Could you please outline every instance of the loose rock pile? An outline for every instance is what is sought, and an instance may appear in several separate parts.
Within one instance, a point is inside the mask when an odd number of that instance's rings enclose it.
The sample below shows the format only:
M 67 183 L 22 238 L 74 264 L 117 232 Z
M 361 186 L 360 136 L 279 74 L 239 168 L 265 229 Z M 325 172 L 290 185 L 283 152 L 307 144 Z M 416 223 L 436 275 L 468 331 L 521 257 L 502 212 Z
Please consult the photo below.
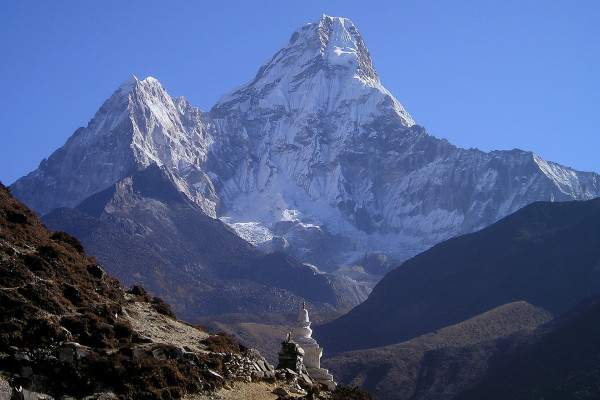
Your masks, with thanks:
M 234 354 L 230 353 L 217 353 L 213 355 L 222 359 L 224 379 L 239 382 L 254 382 L 262 380 L 274 380 L 275 376 L 275 370 L 257 350 L 252 349 L 248 349 L 245 355 Z

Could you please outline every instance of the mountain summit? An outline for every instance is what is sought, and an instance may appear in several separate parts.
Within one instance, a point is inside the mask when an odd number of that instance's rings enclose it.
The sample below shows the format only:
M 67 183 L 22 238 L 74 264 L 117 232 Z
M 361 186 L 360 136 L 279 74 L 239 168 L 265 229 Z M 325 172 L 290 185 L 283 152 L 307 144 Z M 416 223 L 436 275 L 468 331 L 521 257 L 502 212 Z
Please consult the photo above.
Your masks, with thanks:
M 324 15 L 319 22 L 307 25 L 293 33 L 288 43 L 261 67 L 253 80 L 221 98 L 214 108 L 245 112 L 250 109 L 282 107 L 286 112 L 299 112 L 303 114 L 318 112 L 327 114 L 332 112 L 345 103 L 356 103 L 357 99 L 365 95 L 371 97 L 370 107 L 383 100 L 392 101 L 394 110 L 401 116 L 407 126 L 414 125 L 414 121 L 395 98 L 382 86 L 373 65 L 369 51 L 357 29 L 349 19 L 326 16 Z M 369 110 L 356 110 L 362 113 Z
M 403 260 L 445 239 L 482 228 L 532 202 L 542 200 L 590 199 L 600 194 L 598 174 L 579 172 L 542 159 L 532 153 L 519 150 L 484 152 L 475 149 L 465 150 L 432 136 L 415 123 L 399 102 L 382 86 L 366 46 L 356 27 L 348 19 L 327 16 L 294 32 L 289 41 L 262 66 L 252 80 L 222 97 L 209 112 L 202 112 L 182 98 L 171 98 L 155 78 L 129 79 L 106 101 L 86 128 L 79 128 L 65 145 L 41 163 L 38 169 L 12 184 L 13 193 L 42 214 L 62 206 L 73 207 L 87 197 L 154 163 L 166 169 L 179 190 L 201 207 L 204 213 L 227 222 L 241 237 L 266 250 L 282 250 L 328 270 L 364 255 L 365 251 L 384 253 Z

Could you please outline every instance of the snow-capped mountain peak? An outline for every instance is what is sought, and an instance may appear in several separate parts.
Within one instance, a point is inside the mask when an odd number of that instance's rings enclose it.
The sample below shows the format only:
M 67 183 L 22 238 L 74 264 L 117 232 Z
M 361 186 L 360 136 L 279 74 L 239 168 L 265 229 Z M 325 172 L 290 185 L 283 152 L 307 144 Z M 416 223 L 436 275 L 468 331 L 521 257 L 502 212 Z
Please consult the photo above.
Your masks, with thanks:
M 117 91 L 118 91 L 124 94 L 128 93 L 136 86 L 139 81 L 136 75 L 132 75 L 131 77 L 122 83 Z
M 358 77 L 368 83 L 372 84 L 379 81 L 379 77 L 375 71 L 369 52 L 363 41 L 362 37 L 355 26 L 352 21 L 346 18 L 334 17 L 323 15 L 318 24 L 319 37 L 321 42 L 321 52 L 329 65 L 350 66 L 354 68 Z
M 293 33 L 289 41 L 268 61 L 260 68 L 254 79 L 230 93 L 223 96 L 214 107 L 215 111 L 220 112 L 236 110 L 253 115 L 261 109 L 279 107 L 282 111 L 303 116 L 335 113 L 342 107 L 351 107 L 354 103 L 361 109 L 355 111 L 367 118 L 377 111 L 378 105 L 384 102 L 392 104 L 394 112 L 399 116 L 405 126 L 414 126 L 414 121 L 398 101 L 382 86 L 373 66 L 369 52 L 358 30 L 349 19 L 324 15 L 318 22 L 306 25 Z
M 206 161 L 207 147 L 211 142 L 200 120 L 200 112 L 189 105 L 183 98 L 172 99 L 157 79 L 150 77 L 141 80 L 133 76 L 122 84 L 103 104 L 85 128 L 79 128 L 64 145 L 40 164 L 39 168 L 26 177 L 39 189 L 52 194 L 44 198 L 33 193 L 21 198 L 39 212 L 46 213 L 59 206 L 74 206 L 90 195 L 108 187 L 135 171 L 153 164 L 164 166 L 175 172 L 173 176 L 179 190 L 198 203 L 208 215 L 216 216 L 217 198 L 210 180 L 202 171 L 200 165 Z M 16 191 L 23 183 L 23 178 L 14 184 Z
M 148 77 L 141 81 L 134 75 L 121 84 L 117 90 L 106 100 L 90 122 L 87 127 L 87 138 L 100 134 L 106 134 L 114 131 L 120 123 L 127 122 L 132 113 L 133 109 L 145 102 L 153 105 L 152 110 L 161 117 L 164 117 L 164 112 L 160 103 L 169 103 L 170 98 L 159 82 L 154 77 Z
M 207 114 L 190 105 L 184 98 L 172 98 L 155 78 L 129 78 L 102 106 L 87 127 L 78 129 L 65 145 L 41 163 L 38 169 L 12 185 L 13 193 L 42 214 L 60 206 L 75 206 L 82 200 L 152 163 L 163 167 L 180 190 L 211 216 L 223 218 L 243 237 L 266 248 L 285 248 L 302 259 L 326 269 L 370 252 L 380 252 L 402 259 L 452 236 L 481 228 L 536 200 L 588 199 L 600 193 L 598 174 L 574 171 L 519 150 L 488 152 L 461 149 L 432 136 L 416 124 L 393 95 L 383 87 L 361 35 L 349 19 L 326 16 L 295 31 L 287 43 L 264 64 L 252 80 L 224 96 Z

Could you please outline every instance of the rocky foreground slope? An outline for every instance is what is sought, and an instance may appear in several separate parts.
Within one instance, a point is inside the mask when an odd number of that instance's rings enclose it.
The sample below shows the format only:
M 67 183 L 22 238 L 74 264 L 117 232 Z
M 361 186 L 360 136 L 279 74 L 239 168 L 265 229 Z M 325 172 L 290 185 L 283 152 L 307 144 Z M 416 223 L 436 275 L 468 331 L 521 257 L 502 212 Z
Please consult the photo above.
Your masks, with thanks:
M 34 213 L 11 196 L 8 189 L 0 184 L 0 398 L 53 399 L 160 399 L 193 398 L 223 388 L 241 387 L 242 383 L 268 381 L 269 395 L 257 398 L 274 399 L 287 395 L 294 390 L 299 393 L 296 397 L 309 394 L 314 398 L 340 398 L 339 394 L 322 391 L 284 371 L 276 371 L 257 351 L 247 349 L 229 336 L 208 334 L 201 329 L 177 320 L 167 304 L 158 298 L 149 296 L 142 287 L 136 286 L 126 292 L 117 280 L 109 276 L 93 257 L 88 257 L 77 239 L 63 232 L 50 232 L 39 221 Z M 297 383 L 305 384 L 304 393 Z M 270 392 L 279 387 L 279 395 Z

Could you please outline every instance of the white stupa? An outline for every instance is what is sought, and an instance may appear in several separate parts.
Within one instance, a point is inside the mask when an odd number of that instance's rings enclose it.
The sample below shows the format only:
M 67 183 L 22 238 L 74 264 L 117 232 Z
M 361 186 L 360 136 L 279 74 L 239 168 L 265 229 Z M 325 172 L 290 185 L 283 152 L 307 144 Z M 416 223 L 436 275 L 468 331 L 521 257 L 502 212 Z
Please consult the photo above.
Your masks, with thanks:
M 320 367 L 320 361 L 323 349 L 318 344 L 315 339 L 311 338 L 312 332 L 309 325 L 311 325 L 305 303 L 304 302 L 302 308 L 299 312 L 291 337 L 304 351 L 304 364 L 310 377 L 318 382 L 327 386 L 329 390 L 334 390 L 337 384 L 333 381 L 333 377 L 327 370 Z

